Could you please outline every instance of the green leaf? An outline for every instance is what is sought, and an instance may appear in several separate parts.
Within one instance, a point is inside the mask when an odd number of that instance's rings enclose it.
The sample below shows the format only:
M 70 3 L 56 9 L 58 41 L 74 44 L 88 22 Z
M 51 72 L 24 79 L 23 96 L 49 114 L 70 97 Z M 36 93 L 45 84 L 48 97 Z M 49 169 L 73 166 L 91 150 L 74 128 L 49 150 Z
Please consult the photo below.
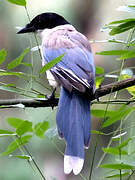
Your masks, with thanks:
M 7 118 L 7 120 L 8 124 L 16 129 L 17 136 L 18 135 L 20 136 L 28 132 L 32 132 L 33 131 L 32 128 L 32 122 L 26 121 L 28 120 L 23 120 L 18 118 L 10 117 L 11 118 Z
M 44 134 L 45 132 L 49 127 L 49 123 L 46 121 L 42 122 L 40 122 L 35 125 L 34 127 L 34 131 L 36 135 L 37 136 L 41 138 L 44 138 Z
M 100 131 L 95 130 L 91 130 L 91 134 L 95 134 L 102 135 L 106 135 L 106 134 Z
M 5 76 L 12 75 L 20 77 L 22 77 L 26 76 L 26 74 L 21 72 L 15 72 L 3 71 L 4 72 L 0 71 L 0 76 Z
M 135 19 L 133 18 L 128 18 L 130 19 L 126 19 L 115 21 L 111 21 L 113 22 L 109 23 L 109 25 L 118 24 L 129 22 L 135 22 Z
M 116 113 L 111 116 L 109 117 L 111 118 L 109 118 L 103 122 L 102 127 L 103 128 L 109 126 L 113 124 L 117 121 L 120 120 L 126 116 L 132 111 L 135 109 L 132 107 L 131 107 L 127 109 L 123 108 L 124 109 L 119 109 Z
M 95 80 L 96 88 L 99 88 L 101 84 L 104 79 L 104 77 L 96 77 Z
M 132 139 L 133 138 L 128 138 L 128 139 L 119 144 L 118 148 L 120 149 L 128 145 L 128 144 Z
M 115 56 L 119 55 L 123 55 L 124 53 L 128 53 L 130 51 L 128 50 L 112 50 L 110 51 L 104 51 L 98 52 L 95 54 L 102 55 L 115 55 Z
M 16 132 L 19 136 L 23 136 L 22 135 L 28 132 L 32 132 L 33 131 L 32 128 L 32 122 L 30 122 L 26 120 L 24 121 L 17 127 Z
M 133 50 L 129 50 L 128 52 L 121 55 L 119 59 L 118 57 L 117 60 L 121 60 L 125 59 L 134 58 L 135 56 L 135 49 L 131 49 Z
M 28 155 L 10 155 L 10 157 L 18 158 L 21 159 L 25 159 L 31 161 L 31 157 Z
M 100 165 L 101 168 L 105 168 L 114 169 L 119 169 L 117 170 L 124 169 L 132 169 L 132 166 L 125 164 L 120 163 L 116 164 L 106 164 Z
M 32 64 L 30 63 L 22 62 L 24 63 L 20 63 L 20 64 L 25 66 L 28 67 L 32 67 Z
M 109 40 L 108 41 L 108 42 L 115 43 L 123 44 L 127 44 L 127 42 L 122 40 L 119 40 L 111 39 Z M 128 45 L 129 45 L 129 44 L 128 43 Z
M 45 98 L 45 95 L 38 94 L 37 97 L 38 98 Z
M 96 72 L 94 73 L 99 74 L 103 74 L 104 73 L 104 69 L 98 66 L 95 67 L 96 69 L 95 68 Z
M 121 155 L 119 154 L 123 155 L 125 155 L 129 154 L 125 151 L 118 149 L 120 148 L 115 148 L 109 147 L 111 148 L 102 148 L 103 152 L 110 154 L 117 155 Z
M 112 138 L 112 141 L 120 141 L 120 138 Z
M 130 78 L 133 76 L 133 71 L 131 69 L 127 68 L 125 69 L 123 69 L 122 73 L 121 71 L 120 80 L 121 80 L 125 79 Z M 126 88 L 130 94 L 130 95 L 134 97 L 132 98 L 135 98 L 135 85 L 134 84 L 133 86 Z
M 9 3 L 10 1 L 10 3 L 22 6 L 26 6 L 26 1 L 24 0 L 8 0 Z
M 1 49 L 0 52 L 0 63 L 1 65 L 4 61 L 7 54 L 5 49 Z
M 17 139 L 10 143 L 10 144 L 5 152 L 1 153 L 1 156 L 5 156 L 8 155 L 13 152 L 18 148 L 23 145 L 27 143 L 32 136 L 33 135 L 28 135 L 26 136 L 22 136 L 22 137 Z
M 7 130 L 0 129 L 0 134 L 13 134 L 14 132 Z
M 0 129 L 0 137 L 11 136 L 15 136 L 17 134 L 11 131 Z
M 111 175 L 109 176 L 104 177 L 106 178 L 120 178 L 122 176 L 123 177 L 129 175 L 129 172 L 121 172 L 121 175 L 120 173 L 118 174 Z
M 91 114 L 96 117 L 103 118 L 104 118 L 105 114 L 107 116 L 105 117 L 110 117 L 110 115 L 112 115 L 116 113 L 116 111 L 109 111 L 108 109 L 108 111 L 101 109 L 91 109 Z
M 16 67 L 21 64 L 22 61 L 25 55 L 28 53 L 29 49 L 30 48 L 26 48 L 21 54 L 21 55 L 14 60 L 9 63 L 8 65 L 8 69 L 12 69 Z
M 128 91 L 131 95 L 132 96 L 135 98 L 135 86 L 133 86 L 126 89 L 128 90 Z
M 58 63 L 60 61 L 61 61 L 65 54 L 63 54 L 59 56 L 49 62 L 43 66 L 40 70 L 40 74 L 41 74 L 48 70 Z
M 11 117 L 8 118 L 6 120 L 10 126 L 14 127 L 16 129 L 25 121 L 19 118 Z
M 6 87 L 10 87 L 14 86 L 15 88 L 15 84 L 11 83 L 3 85 Z
M 121 33 L 129 30 L 135 27 L 135 20 L 133 21 L 126 22 L 117 26 L 113 28 L 112 29 L 109 34 L 112 35 L 120 34 Z

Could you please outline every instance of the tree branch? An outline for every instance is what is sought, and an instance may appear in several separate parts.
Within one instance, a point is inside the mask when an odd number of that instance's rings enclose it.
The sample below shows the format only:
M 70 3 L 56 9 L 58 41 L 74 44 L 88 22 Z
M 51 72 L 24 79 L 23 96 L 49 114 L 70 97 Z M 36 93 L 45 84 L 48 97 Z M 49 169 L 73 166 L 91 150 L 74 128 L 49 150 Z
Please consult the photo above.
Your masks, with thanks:
M 0 100 L 0 106 L 7 107 L 19 107 L 18 104 L 21 104 L 25 106 L 23 107 L 35 107 L 33 108 L 42 107 L 53 107 L 58 105 L 59 98 L 56 98 L 52 100 L 48 99 L 22 99 Z M 97 99 L 97 97 L 101 97 L 105 95 L 110 94 L 110 93 L 118 91 L 132 86 L 135 85 L 135 76 L 134 76 L 131 78 L 127 79 L 117 82 L 106 85 L 103 86 L 97 89 L 94 95 L 91 96 L 90 101 Z

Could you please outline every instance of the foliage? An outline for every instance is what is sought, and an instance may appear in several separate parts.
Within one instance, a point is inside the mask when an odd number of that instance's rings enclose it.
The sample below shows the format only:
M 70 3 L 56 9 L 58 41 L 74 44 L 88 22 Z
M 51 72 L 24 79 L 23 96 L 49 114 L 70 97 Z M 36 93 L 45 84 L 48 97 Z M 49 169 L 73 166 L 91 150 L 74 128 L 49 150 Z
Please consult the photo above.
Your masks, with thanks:
M 8 119 L 7 117 L 7 122 L 10 126 L 14 128 L 14 130 L 13 131 L 1 130 L 0 131 L 0 137 L 7 136 L 14 136 L 15 138 L 9 145 L 7 149 L 7 150 L 2 153 L 1 152 L 1 156 L 10 155 L 19 148 L 23 145 L 27 143 L 32 137 L 32 136 L 36 135 L 38 137 L 43 138 L 44 136 L 45 131 L 49 128 L 49 123 L 46 121 L 40 122 L 42 123 L 38 123 L 34 125 L 33 124 L 33 123 L 27 120 L 23 120 L 19 118 L 9 117 Z M 23 155 L 22 157 L 22 155 L 20 156 L 14 155 L 14 157 L 24 159 L 28 159 Z
M 91 133 L 97 135 L 97 143 L 100 136 L 108 136 L 112 135 L 109 143 L 107 147 L 102 147 L 103 155 L 99 161 L 98 168 L 102 168 L 106 170 L 111 169 L 112 171 L 109 170 L 109 175 L 106 175 L 102 178 L 107 179 L 118 179 L 122 180 L 124 177 L 128 180 L 132 178 L 135 171 L 135 164 L 133 160 L 129 160 L 129 156 L 134 156 L 135 151 L 129 152 L 128 146 L 134 141 L 134 136 L 130 135 L 130 136 L 127 135 L 128 129 L 130 127 L 126 127 L 127 123 L 130 119 L 131 114 L 134 113 L 135 108 L 134 103 L 132 105 L 127 103 L 120 105 L 117 102 L 117 94 L 115 94 L 116 105 L 115 106 L 111 104 L 112 92 L 108 99 L 110 99 L 106 103 L 106 107 L 94 108 L 91 109 L 91 114 L 95 117 L 101 119 L 101 126 L 99 130 L 92 130 Z M 95 54 L 105 56 L 110 56 L 117 57 L 114 59 L 121 63 L 120 67 L 114 72 L 106 73 L 102 67 L 96 66 L 96 72 L 95 83 L 97 88 L 99 88 L 106 77 L 111 77 L 110 75 L 114 75 L 112 77 L 116 77 L 116 81 L 131 77 L 133 75 L 133 71 L 134 67 L 127 68 L 123 69 L 125 62 L 130 59 L 134 60 L 135 56 L 135 41 L 134 37 L 135 25 L 135 18 L 130 18 L 127 13 L 127 18 L 120 20 L 116 20 L 109 23 L 103 28 L 109 30 L 109 35 L 114 37 L 112 40 L 108 39 L 106 43 L 114 43 L 117 45 L 121 45 L 120 49 L 116 47 L 115 49 L 99 52 Z M 35 124 L 29 120 L 25 120 L 15 117 L 11 117 L 6 120 L 12 130 L 0 129 L 0 137 L 7 137 L 12 139 L 12 142 L 8 146 L 6 150 L 0 154 L 2 156 L 8 156 L 21 159 L 27 160 L 28 162 L 33 161 L 34 164 L 36 164 L 31 154 L 27 149 L 26 144 L 29 143 L 33 136 L 36 136 L 41 139 L 45 137 L 45 132 L 49 132 L 50 140 L 55 135 L 54 131 L 50 126 L 48 121 L 39 122 Z M 33 73 L 34 65 L 31 60 L 29 63 L 24 61 L 25 57 L 29 58 L 28 57 L 28 53 L 34 49 L 26 48 L 20 55 L 9 63 L 6 68 L 0 69 L 0 77 L 14 76 L 20 80 L 18 81 L 25 81 L 25 83 L 33 82 L 46 88 L 41 82 L 43 73 L 52 67 L 60 61 L 64 55 L 64 54 L 54 59 L 50 62 L 42 67 L 36 74 Z M 31 85 L 26 89 L 19 87 L 14 83 L 10 82 L 8 84 L 0 82 L 0 90 L 11 92 L 22 96 L 34 98 L 44 97 L 43 93 Z M 119 10 L 127 12 L 131 12 L 135 13 L 135 5 L 128 5 L 126 6 L 119 7 Z M 7 51 L 4 49 L 0 49 L 0 65 L 3 65 L 6 61 Z M 21 6 L 25 7 L 27 12 L 26 4 L 26 0 L 8 0 L 10 3 Z M 125 90 L 131 95 L 131 100 L 135 100 L 135 86 L 130 87 Z M 22 66 L 29 70 L 30 73 L 20 72 L 16 69 L 20 66 Z M 126 40 L 121 40 L 114 35 L 118 35 L 125 32 Z M 112 160 L 113 164 L 109 158 L 109 163 L 101 164 L 105 156 L 109 156 Z M 90 171 L 93 172 L 93 167 L 96 151 L 96 149 L 93 155 L 93 160 Z M 103 132 L 108 128 L 113 127 L 112 131 L 108 133 Z M 41 176 L 43 177 L 42 172 L 39 171 Z M 91 179 L 91 174 L 90 172 L 89 180 Z M 98 142 L 95 146 L 97 148 Z M 0 106 L 1 109 L 4 106 Z M 19 152 L 20 154 L 15 154 Z

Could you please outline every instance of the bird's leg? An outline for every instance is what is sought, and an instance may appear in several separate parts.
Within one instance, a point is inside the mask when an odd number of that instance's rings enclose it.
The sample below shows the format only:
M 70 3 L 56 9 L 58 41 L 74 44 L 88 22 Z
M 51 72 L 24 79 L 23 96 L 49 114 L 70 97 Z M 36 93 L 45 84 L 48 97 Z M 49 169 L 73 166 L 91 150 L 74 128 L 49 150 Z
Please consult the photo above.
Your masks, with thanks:
M 46 99 L 51 100 L 55 99 L 55 96 L 56 88 L 54 88 L 51 95 L 50 96 L 46 95 L 45 94 Z
M 51 101 L 52 101 L 52 105 L 51 106 L 53 110 L 54 107 L 53 100 L 55 100 L 55 96 L 56 88 L 54 88 L 51 95 L 50 96 L 46 95 L 45 94 L 46 99 L 47 99 Z
M 95 92 L 95 98 L 99 103 L 99 96 L 96 90 Z
M 54 88 L 50 97 L 51 100 L 55 99 L 55 96 L 56 88 Z

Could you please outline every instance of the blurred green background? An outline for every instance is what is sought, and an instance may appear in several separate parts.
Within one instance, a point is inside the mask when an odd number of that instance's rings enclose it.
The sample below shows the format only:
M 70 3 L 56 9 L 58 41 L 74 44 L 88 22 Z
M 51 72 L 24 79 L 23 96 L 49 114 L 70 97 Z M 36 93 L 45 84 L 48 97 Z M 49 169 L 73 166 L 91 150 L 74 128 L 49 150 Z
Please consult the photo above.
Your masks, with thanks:
M 127 3 L 134 3 L 133 0 L 126 1 L 120 0 L 101 0 L 103 1 L 95 0 L 35 0 L 29 1 L 27 0 L 27 8 L 31 19 L 38 14 L 50 11 L 59 13 L 65 17 L 69 21 L 81 32 L 87 36 L 91 40 L 105 40 L 109 38 L 108 32 L 101 32 L 100 29 L 106 24 L 113 20 L 121 19 L 126 17 L 126 14 L 115 10 L 116 8 Z M 0 0 L 0 49 L 5 48 L 8 54 L 7 55 L 5 63 L 1 65 L 0 69 L 5 68 L 9 62 L 17 57 L 25 48 L 30 46 L 34 47 L 36 43 L 33 35 L 16 35 L 17 29 L 15 28 L 19 26 L 24 27 L 28 22 L 28 18 L 24 7 L 14 5 L 5 0 Z M 71 180 L 76 180 L 83 179 L 79 176 L 73 176 L 72 174 L 67 176 L 63 174 L 63 156 L 58 151 L 55 146 L 58 146 L 60 150 L 64 152 L 65 145 L 63 140 L 59 140 L 57 136 L 52 140 L 45 136 L 46 137 L 42 140 L 36 137 L 32 139 L 28 147 L 34 158 L 44 173 L 47 180 Z M 41 178 L 36 169 L 32 169 L 27 161 L 8 157 L 0 157 L 0 180 L 40 180 Z M 29 120 L 35 123 L 45 120 L 50 122 L 50 127 L 56 129 L 55 117 L 57 108 L 52 109 L 50 108 L 27 108 L 25 109 L 0 109 L 0 127 L 4 129 L 9 129 L 8 123 L 4 122 L 7 117 L 18 117 Z M 104 68 L 106 73 L 117 69 L 120 64 L 112 58 L 108 57 L 94 55 L 96 52 L 104 50 L 115 49 L 116 44 L 96 43 L 92 43 L 91 45 L 95 60 L 95 64 Z M 91 159 L 94 147 L 95 136 L 93 134 L 91 141 L 91 147 L 86 151 L 85 164 L 82 173 L 86 176 L 88 176 Z M 35 75 L 41 67 L 41 60 L 38 52 L 36 51 L 26 56 L 24 61 L 31 63 L 31 56 L 32 54 L 34 67 L 33 72 Z M 17 78 L 12 76 L 4 77 L 6 76 L 0 77 L 0 82 L 9 83 L 14 83 L 22 88 L 26 88 L 31 85 L 21 81 Z M 96 163 L 102 155 L 101 146 L 106 146 L 110 137 L 103 137 L 100 142 L 97 150 Z M 4 91 L 0 90 L 0 99 L 7 99 L 22 98 L 22 96 Z M 12 140 L 11 138 L 0 138 L 0 152 L 3 152 Z M 105 173 L 100 169 L 94 168 L 92 180 L 99 180 Z M 92 119 L 92 129 L 99 129 L 99 119 Z M 26 72 L 30 71 L 29 68 L 24 68 L 23 66 L 19 66 L 14 70 L 19 71 Z M 45 94 L 49 92 L 42 87 L 38 87 L 37 83 L 32 85 Z M 104 83 L 112 82 L 112 79 L 105 79 Z M 42 82 L 49 87 L 45 77 Z M 127 93 L 123 96 L 129 97 Z M 133 17 L 132 12 L 129 17 Z M 127 62 L 130 66 L 131 61 Z M 124 38 L 122 34 L 120 38 Z

